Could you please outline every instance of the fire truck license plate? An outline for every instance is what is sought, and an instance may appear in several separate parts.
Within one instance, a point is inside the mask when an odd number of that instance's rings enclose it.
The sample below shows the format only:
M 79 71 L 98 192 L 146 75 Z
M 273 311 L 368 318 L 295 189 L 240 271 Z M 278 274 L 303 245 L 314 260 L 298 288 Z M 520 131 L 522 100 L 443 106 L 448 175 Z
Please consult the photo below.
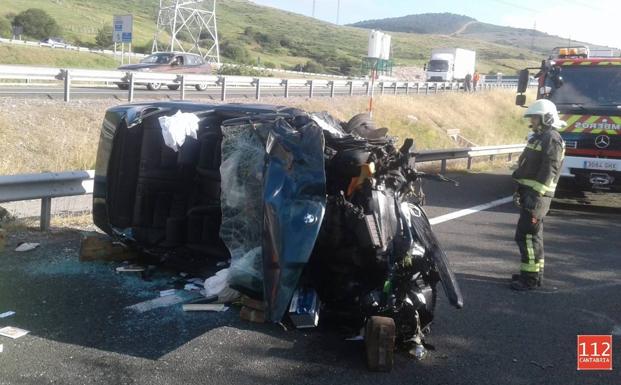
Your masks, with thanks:
M 617 163 L 608 161 L 600 160 L 588 160 L 584 161 L 584 168 L 588 169 L 603 170 L 614 171 L 618 171 Z

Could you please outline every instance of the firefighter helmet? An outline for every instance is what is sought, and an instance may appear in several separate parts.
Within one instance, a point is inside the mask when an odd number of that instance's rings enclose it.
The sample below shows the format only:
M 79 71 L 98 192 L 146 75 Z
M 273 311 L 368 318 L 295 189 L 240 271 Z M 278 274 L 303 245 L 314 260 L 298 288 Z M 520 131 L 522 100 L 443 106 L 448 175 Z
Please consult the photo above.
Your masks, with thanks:
M 540 116 L 543 125 L 552 127 L 558 129 L 566 127 L 566 122 L 562 121 L 559 116 L 556 107 L 554 103 L 546 99 L 539 99 L 528 107 L 527 111 L 525 112 L 524 117 Z

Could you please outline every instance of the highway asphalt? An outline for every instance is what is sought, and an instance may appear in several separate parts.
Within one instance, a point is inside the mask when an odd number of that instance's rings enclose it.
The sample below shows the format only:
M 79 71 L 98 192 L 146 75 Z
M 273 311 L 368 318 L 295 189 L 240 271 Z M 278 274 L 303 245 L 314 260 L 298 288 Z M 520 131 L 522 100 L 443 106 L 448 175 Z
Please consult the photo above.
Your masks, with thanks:
M 235 307 L 223 313 L 183 313 L 178 304 L 137 314 L 125 307 L 157 297 L 160 289 L 170 288 L 172 274 L 160 271 L 151 281 L 115 273 L 116 263 L 81 263 L 77 260 L 80 232 L 61 228 L 47 234 L 32 232 L 10 234 L 6 251 L 0 255 L 0 313 L 13 309 L 17 315 L 0 320 L 0 327 L 9 325 L 29 330 L 30 334 L 15 340 L 0 337 L 4 348 L 0 356 L 0 384 L 385 384 L 513 384 L 518 385 L 619 384 L 621 364 L 621 237 L 621 206 L 617 199 L 597 194 L 590 205 L 578 205 L 569 200 L 554 206 L 545 223 L 547 285 L 544 290 L 522 293 L 509 290 L 509 276 L 518 270 L 519 257 L 513 238 L 518 211 L 509 203 L 433 226 L 443 244 L 466 298 L 463 310 L 452 309 L 441 294 L 433 327 L 427 341 L 435 347 L 423 361 L 417 362 L 399 353 L 392 373 L 370 373 L 365 367 L 362 342 L 345 341 L 335 330 L 284 330 L 279 326 L 242 322 Z M 512 185 L 508 172 L 460 173 L 451 175 L 462 183 L 459 187 L 431 182 L 426 183 L 428 215 L 435 217 L 512 195 Z M 576 371 L 576 339 L 578 334 L 613 334 L 613 371 L 582 372 Z M 18 241 L 41 241 L 41 247 L 27 253 L 12 252 Z

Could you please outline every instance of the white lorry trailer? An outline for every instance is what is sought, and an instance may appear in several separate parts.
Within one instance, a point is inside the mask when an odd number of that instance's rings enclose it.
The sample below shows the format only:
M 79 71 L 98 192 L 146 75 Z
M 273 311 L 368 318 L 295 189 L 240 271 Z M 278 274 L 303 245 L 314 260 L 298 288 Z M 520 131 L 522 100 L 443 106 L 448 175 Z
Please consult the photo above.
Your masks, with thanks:
M 432 50 L 431 58 L 426 67 L 426 73 L 427 81 L 448 82 L 464 80 L 467 74 L 473 75 L 475 68 L 476 52 L 474 51 L 458 48 L 439 48 Z

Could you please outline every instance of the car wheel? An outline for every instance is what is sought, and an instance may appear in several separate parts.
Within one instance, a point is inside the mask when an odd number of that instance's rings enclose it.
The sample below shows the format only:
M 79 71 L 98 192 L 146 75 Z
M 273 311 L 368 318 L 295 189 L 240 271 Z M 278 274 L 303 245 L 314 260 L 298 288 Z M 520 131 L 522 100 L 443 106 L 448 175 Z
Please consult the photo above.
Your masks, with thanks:
M 147 85 L 147 89 L 153 91 L 159 90 L 161 87 L 161 83 L 148 83 Z
M 125 84 L 120 83 L 116 84 L 119 89 L 124 90 L 128 90 L 129 88 L 129 84 Z
M 365 330 L 365 344 L 367 359 L 367 363 L 370 370 L 375 371 L 381 371 L 388 372 L 392 370 L 394 362 L 394 355 L 396 326 L 393 319 L 388 317 L 373 316 L 367 319 Z
M 169 90 L 173 90 L 174 91 L 179 89 L 180 85 L 169 85 L 167 86 Z
M 196 84 L 195 87 L 197 91 L 204 91 L 208 88 L 207 83 L 199 83 L 201 84 Z

